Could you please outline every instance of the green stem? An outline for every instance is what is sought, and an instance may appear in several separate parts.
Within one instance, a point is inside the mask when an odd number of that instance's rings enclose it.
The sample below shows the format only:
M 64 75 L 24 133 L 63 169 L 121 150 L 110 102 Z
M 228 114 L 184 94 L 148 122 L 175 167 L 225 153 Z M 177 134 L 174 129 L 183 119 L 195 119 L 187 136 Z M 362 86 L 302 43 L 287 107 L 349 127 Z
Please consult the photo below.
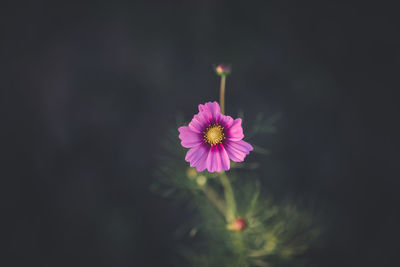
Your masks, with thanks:
M 232 223 L 235 220 L 237 211 L 236 208 L 236 204 L 233 190 L 232 186 L 228 177 L 224 171 L 223 170 L 220 174 L 220 180 L 222 185 L 224 189 L 225 200 L 226 204 L 226 214 L 225 218 L 228 223 Z
M 234 220 L 236 216 L 236 204 L 232 187 L 228 177 L 224 171 L 220 171 L 220 180 L 222 185 L 224 189 L 225 198 L 226 206 L 226 214 L 225 218 L 228 223 L 232 223 Z M 225 112 L 225 93 L 226 77 L 225 75 L 221 75 L 220 92 L 220 103 L 221 113 L 224 114 Z
M 233 223 L 237 216 L 237 210 L 236 203 L 232 186 L 228 177 L 224 171 L 220 173 L 220 180 L 224 190 L 226 205 L 226 220 L 228 224 Z M 243 236 L 241 232 L 231 232 L 232 240 L 234 246 L 235 252 L 239 257 L 239 262 L 240 266 L 246 267 L 248 266 L 247 259 L 245 255 L 246 251 L 244 244 Z
M 221 75 L 220 90 L 220 105 L 221 113 L 224 114 L 225 112 L 225 91 L 226 77 L 225 75 Z

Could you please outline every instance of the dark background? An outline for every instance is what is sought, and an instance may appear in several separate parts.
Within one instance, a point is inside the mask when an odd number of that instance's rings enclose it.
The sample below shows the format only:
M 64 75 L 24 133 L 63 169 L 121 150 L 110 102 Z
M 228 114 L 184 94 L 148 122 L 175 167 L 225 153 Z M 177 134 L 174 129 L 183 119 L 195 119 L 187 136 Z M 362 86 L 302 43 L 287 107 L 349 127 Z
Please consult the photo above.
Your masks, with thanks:
M 278 123 L 278 133 L 266 141 L 272 153 L 263 161 L 271 170 L 263 183 L 272 195 L 315 201 L 325 232 L 320 249 L 306 256 L 310 266 L 395 266 L 394 260 L 398 250 L 398 224 L 395 220 L 398 210 L 398 132 L 399 46 L 398 9 L 385 3 L 302 1 L 251 2 L 206 0 L 171 2 L 163 1 L 87 2 L 3 2 L 0 14 L 1 39 L 0 64 L 1 92 L 0 111 L 2 115 L 1 143 L 1 251 L 0 266 L 172 266 L 175 255 L 171 243 L 171 232 L 185 215 L 172 204 L 147 190 L 153 181 L 152 171 L 157 165 L 159 142 L 168 128 L 175 125 L 176 111 L 182 111 L 189 120 L 199 103 L 218 99 L 218 80 L 212 69 L 213 64 L 224 62 L 232 64 L 233 74 L 228 80 L 227 112 L 235 114 L 238 109 L 245 110 L 245 118 L 251 118 L 260 111 L 270 114 L 280 112 L 284 116 Z

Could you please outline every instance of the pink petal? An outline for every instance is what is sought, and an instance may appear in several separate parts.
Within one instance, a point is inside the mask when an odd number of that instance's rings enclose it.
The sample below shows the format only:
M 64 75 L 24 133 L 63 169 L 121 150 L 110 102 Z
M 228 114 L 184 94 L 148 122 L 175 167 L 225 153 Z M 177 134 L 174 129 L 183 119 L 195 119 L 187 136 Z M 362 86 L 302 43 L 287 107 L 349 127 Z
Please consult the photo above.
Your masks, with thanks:
M 235 119 L 232 124 L 226 131 L 227 136 L 227 140 L 234 141 L 239 141 L 244 138 L 243 129 L 241 125 L 242 121 L 239 117 L 238 119 Z
M 208 149 L 206 146 L 202 145 L 197 145 L 199 146 L 192 147 L 188 152 L 186 155 L 185 160 L 188 162 L 190 162 L 190 166 L 192 167 L 196 167 L 200 172 L 199 168 L 202 163 L 206 160 L 208 153 Z
M 226 147 L 226 151 L 230 159 L 235 162 L 240 162 L 244 161 L 246 154 L 236 150 L 231 147 Z
M 215 152 L 213 152 L 214 147 L 211 147 L 208 153 L 206 161 L 206 167 L 209 172 L 213 172 L 214 166 L 214 164 L 213 166 Z
M 217 117 L 216 122 L 220 124 L 222 126 L 227 129 L 230 128 L 233 122 L 233 118 L 229 116 L 221 114 L 220 113 Z
M 200 112 L 203 111 L 209 111 L 213 118 L 216 119 L 218 115 L 219 114 L 221 113 L 219 104 L 216 102 L 208 102 L 203 105 L 200 104 L 199 107 L 198 106 Z
M 203 105 L 201 103 L 199 106 L 199 111 L 202 112 L 208 112 L 212 117 L 216 123 L 220 123 L 224 128 L 230 128 L 233 122 L 233 118 L 229 116 L 221 114 L 220 107 L 218 103 L 216 102 L 208 102 Z
M 205 154 L 198 162 L 196 168 L 198 172 L 201 172 L 205 170 L 206 168 L 206 164 L 207 154 Z
M 248 143 L 242 140 L 234 142 L 229 142 L 229 146 L 230 146 L 246 154 L 250 154 L 248 153 L 253 150 L 253 147 Z
M 194 116 L 192 120 L 189 124 L 190 129 L 198 133 L 202 133 L 202 132 L 209 124 L 212 119 L 211 113 L 207 110 L 205 111 L 199 112 L 198 114 L 194 115 Z
M 253 147 L 248 143 L 242 140 L 234 142 L 226 142 L 225 144 L 225 148 L 228 155 L 230 159 L 236 162 L 240 162 L 244 161 L 244 159 L 249 152 L 253 150 Z
M 205 110 L 208 110 L 205 105 L 201 104 L 198 105 L 199 112 L 201 112 Z
M 181 145 L 186 148 L 190 148 L 201 144 L 202 142 L 202 138 L 201 134 L 197 133 L 193 131 L 187 126 L 183 126 L 178 129 L 178 130 L 180 133 L 179 137 L 181 140 Z
M 221 157 L 218 150 L 218 146 L 212 146 L 209 151 L 206 161 L 206 166 L 209 172 L 220 172 L 222 169 Z
M 230 160 L 228 155 L 225 149 L 222 144 L 218 145 L 220 146 L 220 150 L 219 151 L 221 159 L 222 167 L 225 170 L 229 170 L 230 168 Z

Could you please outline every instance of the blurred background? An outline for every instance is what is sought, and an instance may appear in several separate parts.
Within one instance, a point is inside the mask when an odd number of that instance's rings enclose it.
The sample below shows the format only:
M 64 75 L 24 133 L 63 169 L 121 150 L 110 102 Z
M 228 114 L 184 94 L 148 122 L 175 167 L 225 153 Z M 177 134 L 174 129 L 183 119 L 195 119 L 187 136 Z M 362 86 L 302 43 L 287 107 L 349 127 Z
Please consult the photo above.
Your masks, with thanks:
M 149 1 L 142 3 L 135 1 L 80 1 L 78 5 L 68 1 L 28 2 L 24 3 L 7 1 L 0 10 L 1 42 L 0 46 L 1 130 L 1 248 L 0 266 L 175 266 L 171 232 L 187 214 L 149 190 L 160 152 L 159 143 L 169 127 L 174 126 L 177 112 L 182 112 L 188 121 L 196 111 L 198 104 L 218 99 L 218 78 L 213 71 L 213 64 L 230 63 L 233 71 L 227 82 L 227 113 L 236 116 L 238 110 L 244 110 L 244 119 L 252 119 L 258 112 L 283 114 L 277 125 L 278 132 L 264 141 L 271 153 L 262 161 L 267 170 L 262 174 L 262 184 L 274 198 L 313 203 L 324 228 L 323 244 L 320 249 L 306 256 L 310 266 L 395 266 L 398 226 L 395 220 L 399 208 L 398 171 L 398 63 L 400 58 L 397 13 L 395 6 L 373 3 L 306 1 L 263 1 L 257 2 L 204 0 L 200 1 Z

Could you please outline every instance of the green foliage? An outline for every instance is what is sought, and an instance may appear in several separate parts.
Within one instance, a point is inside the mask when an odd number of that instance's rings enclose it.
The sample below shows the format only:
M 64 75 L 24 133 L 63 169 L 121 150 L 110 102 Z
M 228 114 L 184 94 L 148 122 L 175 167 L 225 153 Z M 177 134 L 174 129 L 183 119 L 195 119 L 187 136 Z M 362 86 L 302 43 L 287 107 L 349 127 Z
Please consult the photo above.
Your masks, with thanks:
M 225 173 L 210 173 L 206 171 L 199 173 L 184 161 L 186 150 L 181 147 L 176 129 L 185 123 L 179 122 L 177 127 L 170 130 L 167 134 L 166 139 L 162 145 L 166 152 L 160 158 L 159 168 L 156 170 L 157 182 L 152 185 L 152 190 L 172 200 L 186 203 L 188 210 L 196 212 L 191 220 L 183 222 L 175 233 L 176 238 L 182 241 L 178 251 L 185 260 L 188 266 L 197 266 L 201 267 L 210 266 L 289 266 L 296 258 L 296 266 L 300 266 L 298 256 L 306 252 L 310 245 L 319 236 L 319 230 L 313 222 L 311 214 L 300 210 L 295 205 L 288 203 L 276 203 L 261 191 L 260 181 L 257 177 L 257 170 L 260 166 L 258 162 L 232 163 L 231 170 Z M 266 119 L 261 114 L 255 117 L 254 124 L 248 135 L 254 139 L 257 135 L 274 133 L 276 130 L 275 123 L 281 117 L 277 114 Z M 246 221 L 246 227 L 240 231 L 231 230 L 234 219 L 240 217 Z M 255 146 L 255 151 L 259 150 L 265 154 L 266 150 Z

